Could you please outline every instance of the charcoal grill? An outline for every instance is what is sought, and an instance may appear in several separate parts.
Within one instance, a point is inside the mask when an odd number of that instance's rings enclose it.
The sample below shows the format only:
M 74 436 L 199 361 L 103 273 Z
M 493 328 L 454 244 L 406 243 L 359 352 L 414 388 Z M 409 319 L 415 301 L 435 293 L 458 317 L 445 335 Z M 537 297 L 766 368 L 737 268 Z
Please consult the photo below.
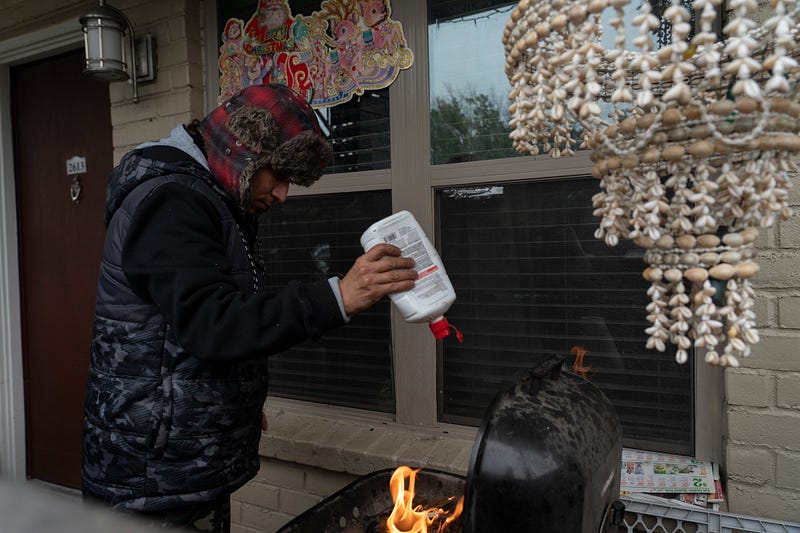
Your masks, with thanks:
M 297 517 L 280 529 L 278 533 L 339 533 L 350 532 L 379 533 L 382 519 L 388 517 L 392 507 L 392 498 L 389 487 L 389 481 L 395 469 L 386 469 L 362 476 Z M 465 477 L 435 470 L 423 469 L 416 477 L 416 491 L 418 496 L 414 501 L 425 505 L 442 503 L 454 496 L 461 496 L 464 492 Z
M 594 533 L 613 530 L 623 519 L 624 507 L 618 502 L 622 445 L 621 425 L 612 405 L 599 389 L 579 376 L 562 369 L 565 357 L 553 356 L 527 372 L 512 388 L 497 395 L 483 420 L 475 441 L 466 477 L 424 469 L 417 475 L 415 503 L 439 507 L 450 497 L 464 495 L 464 509 L 460 519 L 449 526 L 447 533 Z M 289 522 L 277 533 L 381 533 L 381 519 L 386 519 L 393 506 L 389 483 L 393 470 L 389 469 L 363 476 Z

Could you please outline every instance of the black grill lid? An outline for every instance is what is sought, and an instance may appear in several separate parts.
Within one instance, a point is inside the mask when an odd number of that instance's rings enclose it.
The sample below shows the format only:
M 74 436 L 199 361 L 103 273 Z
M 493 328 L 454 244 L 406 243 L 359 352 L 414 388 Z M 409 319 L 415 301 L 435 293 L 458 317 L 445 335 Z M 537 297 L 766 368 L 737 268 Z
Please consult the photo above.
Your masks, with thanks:
M 577 375 L 561 370 L 565 357 L 554 355 L 529 372 L 510 390 L 498 394 L 484 418 L 474 445 L 466 483 L 465 504 L 462 520 L 464 533 L 530 532 L 545 533 L 551 532 L 596 533 L 601 526 L 606 508 L 618 498 L 622 444 L 621 425 L 612 405 L 597 387 Z

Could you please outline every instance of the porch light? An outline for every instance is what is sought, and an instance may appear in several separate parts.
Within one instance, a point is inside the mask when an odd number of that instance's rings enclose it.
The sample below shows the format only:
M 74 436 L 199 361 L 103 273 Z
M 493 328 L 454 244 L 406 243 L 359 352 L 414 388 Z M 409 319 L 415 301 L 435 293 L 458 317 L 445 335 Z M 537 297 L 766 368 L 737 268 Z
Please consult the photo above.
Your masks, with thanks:
M 137 41 L 133 26 L 124 13 L 100 0 L 99 5 L 93 8 L 79 19 L 83 29 L 86 60 L 84 74 L 93 78 L 106 81 L 122 81 L 131 79 L 133 87 L 133 103 L 139 103 L 138 86 L 140 81 L 154 79 L 153 43 L 149 33 Z

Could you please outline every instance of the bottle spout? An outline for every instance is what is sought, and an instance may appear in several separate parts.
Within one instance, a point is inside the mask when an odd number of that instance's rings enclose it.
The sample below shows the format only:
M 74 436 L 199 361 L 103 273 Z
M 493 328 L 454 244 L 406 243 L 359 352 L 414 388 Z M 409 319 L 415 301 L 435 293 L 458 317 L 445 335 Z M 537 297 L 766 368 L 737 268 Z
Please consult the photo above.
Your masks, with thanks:
M 464 336 L 457 328 L 448 322 L 446 318 L 442 316 L 430 322 L 429 326 L 434 336 L 437 340 L 442 339 L 450 335 L 452 330 L 455 334 L 459 343 L 463 342 Z

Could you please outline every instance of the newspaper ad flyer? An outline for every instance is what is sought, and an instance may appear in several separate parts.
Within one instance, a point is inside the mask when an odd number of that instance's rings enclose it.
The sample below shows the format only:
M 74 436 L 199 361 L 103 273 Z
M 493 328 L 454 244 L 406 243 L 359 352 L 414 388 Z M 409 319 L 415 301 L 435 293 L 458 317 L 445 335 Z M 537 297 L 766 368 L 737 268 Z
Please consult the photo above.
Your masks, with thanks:
M 621 483 L 620 489 L 622 493 L 693 493 L 714 494 L 716 490 L 712 463 L 708 461 L 699 461 L 689 457 L 628 449 L 623 449 L 622 458 Z

